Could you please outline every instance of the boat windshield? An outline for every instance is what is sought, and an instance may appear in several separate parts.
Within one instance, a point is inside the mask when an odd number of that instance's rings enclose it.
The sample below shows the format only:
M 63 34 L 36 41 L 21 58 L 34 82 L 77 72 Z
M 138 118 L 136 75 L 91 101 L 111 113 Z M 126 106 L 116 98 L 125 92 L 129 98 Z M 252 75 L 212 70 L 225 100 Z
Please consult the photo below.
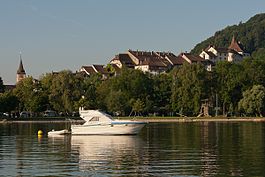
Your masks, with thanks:
M 98 111 L 110 119 L 113 120 L 113 117 L 108 114 L 105 113 L 101 111 Z
M 99 117 L 93 117 L 88 121 L 92 122 L 99 121 Z

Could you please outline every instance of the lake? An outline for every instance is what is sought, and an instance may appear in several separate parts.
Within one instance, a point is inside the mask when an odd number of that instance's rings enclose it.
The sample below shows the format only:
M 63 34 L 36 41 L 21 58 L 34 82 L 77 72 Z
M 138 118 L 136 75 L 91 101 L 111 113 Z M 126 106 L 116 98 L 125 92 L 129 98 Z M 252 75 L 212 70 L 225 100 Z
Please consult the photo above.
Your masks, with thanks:
M 261 122 L 242 122 L 238 123 L 227 122 L 223 123 L 219 122 L 193 122 L 189 123 L 149 123 L 138 136 L 66 136 L 47 138 L 47 131 L 54 129 L 58 130 L 69 126 L 69 124 L 61 123 L 49 124 L 31 123 L 9 124 L 0 124 L 0 176 L 7 176 L 225 176 L 265 176 L 265 123 Z M 40 137 L 36 136 L 39 129 L 43 130 L 44 135 Z

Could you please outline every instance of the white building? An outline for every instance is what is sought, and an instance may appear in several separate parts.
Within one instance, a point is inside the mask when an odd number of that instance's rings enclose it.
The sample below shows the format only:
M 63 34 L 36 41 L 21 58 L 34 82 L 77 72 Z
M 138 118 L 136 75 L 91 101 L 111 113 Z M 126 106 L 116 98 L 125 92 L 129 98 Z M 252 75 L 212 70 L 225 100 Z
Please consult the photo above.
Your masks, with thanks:
M 204 58 L 206 60 L 210 60 L 214 62 L 215 63 L 218 61 L 224 61 L 235 62 L 239 62 L 243 60 L 246 57 L 250 56 L 250 54 L 245 52 L 241 43 L 236 41 L 234 35 L 233 37 L 230 46 L 227 48 L 216 47 L 212 45 L 211 45 L 201 52 L 200 57 Z

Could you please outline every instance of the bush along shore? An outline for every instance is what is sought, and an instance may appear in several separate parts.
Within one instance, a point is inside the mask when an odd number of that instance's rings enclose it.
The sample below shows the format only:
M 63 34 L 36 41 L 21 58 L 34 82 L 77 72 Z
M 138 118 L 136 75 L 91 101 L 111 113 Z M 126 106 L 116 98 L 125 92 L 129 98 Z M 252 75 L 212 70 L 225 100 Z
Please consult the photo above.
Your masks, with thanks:
M 0 119 L 0 123 L 27 123 L 31 122 L 34 123 L 56 123 L 67 122 L 76 124 L 83 123 L 84 123 L 84 120 L 82 118 L 78 117 L 40 117 L 22 118 L 15 118 L 5 117 L 1 117 Z
M 265 118 L 261 117 L 225 117 L 219 116 L 217 117 L 117 117 L 117 119 L 124 119 L 141 121 L 145 121 L 151 123 L 156 123 L 163 122 L 161 123 L 172 122 L 265 122 Z

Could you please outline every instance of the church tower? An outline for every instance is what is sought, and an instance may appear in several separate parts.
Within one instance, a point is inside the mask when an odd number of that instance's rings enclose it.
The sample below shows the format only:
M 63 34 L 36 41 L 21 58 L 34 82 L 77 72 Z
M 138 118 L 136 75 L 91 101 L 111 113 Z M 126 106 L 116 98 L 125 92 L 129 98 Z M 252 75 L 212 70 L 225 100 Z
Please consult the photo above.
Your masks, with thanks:
M 26 73 L 23 66 L 21 54 L 20 55 L 20 62 L 19 67 L 17 71 L 17 75 L 16 82 L 17 83 L 22 80 L 26 77 Z

